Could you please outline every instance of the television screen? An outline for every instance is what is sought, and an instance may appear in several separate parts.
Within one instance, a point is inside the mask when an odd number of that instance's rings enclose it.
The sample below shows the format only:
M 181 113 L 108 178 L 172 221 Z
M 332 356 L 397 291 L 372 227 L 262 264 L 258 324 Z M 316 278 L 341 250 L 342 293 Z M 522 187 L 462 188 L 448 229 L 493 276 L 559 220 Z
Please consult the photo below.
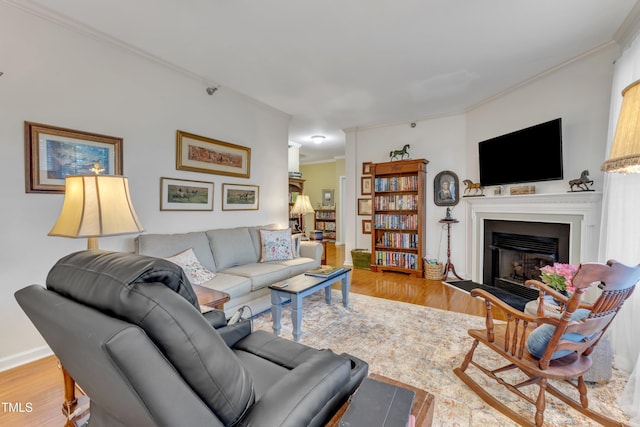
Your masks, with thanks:
M 484 141 L 479 142 L 479 161 L 480 183 L 483 186 L 510 184 L 563 179 L 562 131 L 561 118 L 553 120 Z

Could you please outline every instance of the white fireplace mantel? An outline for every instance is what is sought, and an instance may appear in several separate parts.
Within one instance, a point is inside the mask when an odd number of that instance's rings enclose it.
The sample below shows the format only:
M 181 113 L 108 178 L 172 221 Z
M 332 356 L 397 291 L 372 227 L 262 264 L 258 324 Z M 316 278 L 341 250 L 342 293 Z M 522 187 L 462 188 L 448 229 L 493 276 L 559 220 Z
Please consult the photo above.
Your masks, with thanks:
M 546 194 L 470 197 L 464 199 L 467 203 L 467 241 L 469 242 L 467 258 L 471 264 L 466 271 L 471 271 L 473 281 L 481 282 L 483 276 L 484 220 L 526 221 L 570 224 L 570 236 L 569 253 L 570 263 L 576 264 L 582 261 L 597 261 L 597 254 L 599 235 L 602 193 L 586 191 L 555 194 Z

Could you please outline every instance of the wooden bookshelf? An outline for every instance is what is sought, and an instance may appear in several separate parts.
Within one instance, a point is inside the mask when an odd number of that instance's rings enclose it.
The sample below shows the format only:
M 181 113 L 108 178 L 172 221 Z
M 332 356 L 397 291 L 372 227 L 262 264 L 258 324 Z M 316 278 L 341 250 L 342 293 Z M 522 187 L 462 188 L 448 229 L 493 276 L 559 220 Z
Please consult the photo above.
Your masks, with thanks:
M 424 224 L 426 185 L 426 168 L 428 161 L 424 159 L 415 159 L 373 164 L 371 168 L 372 178 L 372 248 L 371 271 L 394 271 L 408 273 L 416 277 L 423 277 L 423 260 L 426 237 Z
M 296 230 L 299 220 L 299 215 L 291 214 L 291 210 L 298 196 L 303 194 L 305 180 L 296 178 L 289 178 L 288 200 L 289 222 L 289 226 L 292 230 Z
M 328 241 L 335 242 L 336 236 L 336 213 L 335 209 L 316 209 L 315 214 L 315 219 L 314 230 L 321 231 L 323 232 L 323 239 Z

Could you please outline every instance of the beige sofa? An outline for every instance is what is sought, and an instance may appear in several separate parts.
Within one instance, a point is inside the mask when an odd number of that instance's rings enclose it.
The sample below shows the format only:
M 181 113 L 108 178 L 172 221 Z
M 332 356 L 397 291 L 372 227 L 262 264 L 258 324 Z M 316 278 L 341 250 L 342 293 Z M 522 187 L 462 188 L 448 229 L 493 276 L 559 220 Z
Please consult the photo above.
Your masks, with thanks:
M 230 301 L 225 304 L 225 311 L 229 316 L 244 305 L 249 306 L 254 314 L 270 309 L 270 293 L 268 287 L 271 284 L 305 272 L 310 269 L 318 267 L 321 263 L 323 247 L 318 242 L 300 241 L 300 256 L 288 260 L 260 262 L 261 250 L 259 229 L 276 229 L 275 225 L 263 226 L 227 228 L 177 234 L 142 234 L 136 238 L 136 252 L 143 255 L 166 258 L 188 249 L 192 248 L 200 264 L 216 274 L 214 278 L 200 285 L 230 294 Z

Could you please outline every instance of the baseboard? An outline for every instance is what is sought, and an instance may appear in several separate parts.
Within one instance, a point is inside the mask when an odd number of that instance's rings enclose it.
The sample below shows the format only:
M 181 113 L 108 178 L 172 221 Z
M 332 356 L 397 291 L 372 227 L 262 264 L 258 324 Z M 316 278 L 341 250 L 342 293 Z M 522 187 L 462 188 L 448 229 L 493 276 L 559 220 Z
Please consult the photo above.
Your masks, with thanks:
M 53 354 L 52 350 L 46 345 L 31 350 L 13 355 L 0 359 L 0 372 L 11 369 L 24 364 L 29 363 L 42 358 L 49 356 Z

